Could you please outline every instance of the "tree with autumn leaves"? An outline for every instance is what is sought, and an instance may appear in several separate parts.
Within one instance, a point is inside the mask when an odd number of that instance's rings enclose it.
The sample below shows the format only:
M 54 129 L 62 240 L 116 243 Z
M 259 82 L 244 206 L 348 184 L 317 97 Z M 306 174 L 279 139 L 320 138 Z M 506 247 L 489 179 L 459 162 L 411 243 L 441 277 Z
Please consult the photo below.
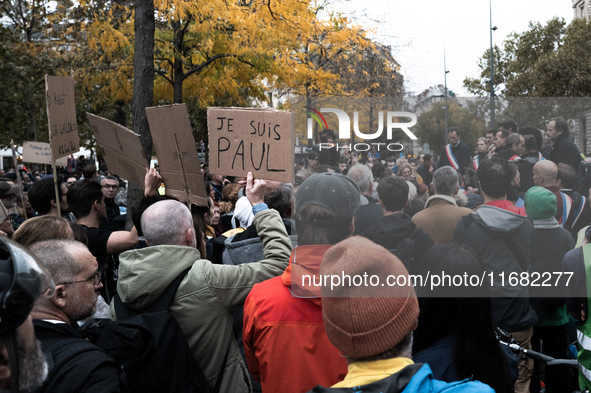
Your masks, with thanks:
M 389 51 L 371 41 L 363 28 L 353 25 L 345 16 L 328 12 L 329 3 L 289 0 L 269 1 L 243 0 L 232 3 L 216 0 L 204 2 L 169 0 L 148 1 L 144 0 L 108 2 L 102 0 L 60 1 L 53 9 L 46 0 L 0 0 L 2 17 L 18 20 L 24 12 L 26 22 L 2 25 L 2 62 L 0 72 L 9 87 L 0 93 L 0 103 L 3 109 L 0 124 L 10 130 L 15 140 L 46 140 L 43 78 L 45 74 L 70 75 L 75 79 L 80 129 L 84 130 L 86 110 L 124 123 L 131 113 L 133 120 L 128 126 L 143 135 L 149 135 L 143 108 L 156 104 L 187 102 L 190 112 L 204 112 L 209 105 L 244 106 L 266 101 L 268 92 L 293 95 L 330 96 L 385 94 L 402 91 L 402 79 Z M 383 76 L 367 65 L 376 59 Z M 147 152 L 151 152 L 151 140 L 143 145 Z M 192 116 L 192 121 L 204 117 Z

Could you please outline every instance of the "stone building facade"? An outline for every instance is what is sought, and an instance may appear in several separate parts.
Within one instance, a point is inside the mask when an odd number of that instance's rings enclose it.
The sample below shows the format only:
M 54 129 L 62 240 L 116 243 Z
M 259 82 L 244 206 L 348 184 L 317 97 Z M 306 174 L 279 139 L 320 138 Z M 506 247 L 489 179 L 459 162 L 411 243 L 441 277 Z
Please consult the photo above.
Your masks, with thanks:
M 591 112 L 587 112 L 581 114 L 578 118 L 574 118 L 569 123 L 571 129 L 571 133 L 573 134 L 575 143 L 583 154 L 587 155 L 591 155 Z M 572 0 L 573 15 L 573 19 L 584 18 L 591 18 L 591 0 Z
M 571 0 L 572 2 L 573 14 L 573 19 L 582 18 L 587 17 L 587 18 L 591 17 L 591 0 Z

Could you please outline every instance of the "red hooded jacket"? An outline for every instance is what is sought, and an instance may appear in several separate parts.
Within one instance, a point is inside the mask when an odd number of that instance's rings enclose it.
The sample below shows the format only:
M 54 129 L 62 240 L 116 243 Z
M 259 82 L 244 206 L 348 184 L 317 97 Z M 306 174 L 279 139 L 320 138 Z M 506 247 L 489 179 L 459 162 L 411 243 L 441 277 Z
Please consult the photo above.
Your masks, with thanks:
M 317 385 L 331 386 L 344 379 L 347 372 L 347 363 L 328 339 L 324 328 L 320 298 L 298 298 L 291 294 L 292 272 L 292 263 L 296 255 L 299 260 L 305 260 L 308 268 L 317 272 L 325 252 L 332 246 L 328 245 L 297 246 L 291 253 L 290 264 L 281 277 L 276 277 L 254 285 L 245 302 L 244 311 L 243 340 L 249 371 L 261 384 L 263 392 L 284 392 L 304 393 Z

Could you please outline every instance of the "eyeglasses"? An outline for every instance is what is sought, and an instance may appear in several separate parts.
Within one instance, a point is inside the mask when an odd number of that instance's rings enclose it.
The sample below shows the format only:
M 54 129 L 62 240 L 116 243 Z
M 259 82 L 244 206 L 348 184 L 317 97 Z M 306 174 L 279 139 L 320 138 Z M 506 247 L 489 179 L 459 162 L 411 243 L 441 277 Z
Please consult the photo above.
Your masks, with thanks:
M 62 285 L 78 283 L 87 282 L 93 280 L 93 284 L 94 286 L 98 286 L 100 282 L 102 275 L 101 271 L 97 271 L 89 278 L 85 280 L 66 282 L 65 282 L 57 284 L 58 285 Z
M 109 189 L 117 189 L 120 187 L 117 185 L 103 185 L 102 188 Z

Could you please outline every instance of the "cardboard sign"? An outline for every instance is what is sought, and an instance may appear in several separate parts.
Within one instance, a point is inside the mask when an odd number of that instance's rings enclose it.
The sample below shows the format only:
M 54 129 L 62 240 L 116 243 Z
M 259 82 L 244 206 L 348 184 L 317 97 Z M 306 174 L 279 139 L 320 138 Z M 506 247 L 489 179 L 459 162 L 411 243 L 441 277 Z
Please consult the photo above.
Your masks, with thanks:
M 51 145 L 48 143 L 36 142 L 28 141 L 24 141 L 23 146 L 22 161 L 28 163 L 32 163 L 47 164 L 51 165 Z M 56 160 L 56 165 L 66 167 L 68 163 L 68 158 L 64 157 Z
M 237 176 L 246 176 L 250 170 L 256 178 L 288 182 L 293 182 L 294 141 L 292 113 L 265 109 L 243 108 L 226 108 L 210 107 L 207 114 L 208 121 L 210 163 L 209 167 L 210 173 Z
M 52 157 L 56 159 L 72 154 L 79 151 L 79 139 L 75 107 L 74 83 L 72 78 L 64 76 L 51 76 L 45 75 L 46 95 L 46 102 Z
M 186 106 L 182 104 L 176 105 L 146 108 L 146 112 L 162 178 L 163 178 L 167 194 L 173 195 L 183 202 L 187 200 L 186 186 L 190 195 L 189 200 L 199 206 L 206 206 L 206 192 L 203 178 Z
M 144 188 L 144 180 L 146 172 L 145 168 L 149 165 L 142 146 L 139 135 L 121 125 L 90 113 L 86 113 L 88 119 L 92 130 L 95 136 L 97 143 L 103 150 L 105 161 L 110 171 L 130 181 L 140 187 Z

